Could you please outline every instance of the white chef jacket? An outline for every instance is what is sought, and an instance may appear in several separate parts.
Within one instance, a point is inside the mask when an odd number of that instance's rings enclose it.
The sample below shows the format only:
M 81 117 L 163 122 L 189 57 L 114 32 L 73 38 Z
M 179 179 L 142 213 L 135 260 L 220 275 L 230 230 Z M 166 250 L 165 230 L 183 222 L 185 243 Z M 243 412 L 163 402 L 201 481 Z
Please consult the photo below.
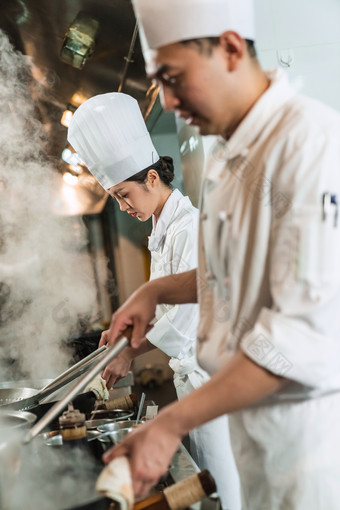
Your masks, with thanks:
M 148 246 L 151 253 L 151 279 L 187 271 L 197 267 L 198 219 L 199 214 L 197 209 L 193 207 L 188 197 L 184 197 L 177 188 L 171 194 L 165 204 L 156 225 L 153 217 L 153 227 Z M 147 339 L 157 347 L 171 357 L 169 364 L 174 372 L 174 382 L 179 399 L 200 386 L 209 379 L 208 374 L 198 366 L 196 355 L 196 335 L 199 316 L 199 309 L 197 304 L 184 304 L 180 305 L 157 305 L 154 326 L 146 335 Z M 240 510 L 240 500 L 239 479 L 230 444 L 228 424 L 228 417 L 224 416 L 192 431 L 189 435 L 190 439 L 191 454 L 201 469 L 209 469 L 216 481 L 223 508 L 230 510 Z
M 188 271 L 197 267 L 198 212 L 192 205 L 188 197 L 184 197 L 179 190 L 175 189 L 171 194 L 165 204 L 156 225 L 153 217 L 153 229 L 149 238 L 148 247 L 151 253 L 151 269 L 150 280 L 164 276 Z M 196 359 L 195 348 L 195 341 L 199 316 L 198 304 L 169 305 L 163 304 L 157 306 L 155 318 L 156 326 L 147 333 L 148 340 L 171 357 L 181 360 L 189 356 Z
M 313 451 L 321 431 L 332 425 L 323 411 L 331 398 L 333 411 L 328 416 L 340 417 L 340 221 L 337 217 L 337 204 L 326 204 L 330 194 L 335 202 L 340 201 L 340 115 L 315 100 L 305 98 L 295 94 L 282 70 L 268 73 L 271 84 L 250 111 L 229 140 L 219 140 L 213 149 L 202 183 L 198 284 L 201 312 L 198 333 L 198 358 L 202 367 L 212 374 L 240 347 L 253 361 L 276 374 L 285 376 L 292 382 L 254 409 L 235 413 L 231 419 L 232 439 L 243 487 L 243 509 L 258 510 L 339 508 L 340 492 L 330 485 L 327 497 L 314 480 L 320 480 L 320 473 L 308 477 L 314 482 L 306 484 L 308 460 L 296 446 L 301 440 L 302 423 L 310 425 L 305 447 Z M 339 463 L 333 454 L 326 460 L 331 448 L 320 449 L 315 465 L 324 465 L 339 477 Z M 282 465 L 282 453 L 285 457 L 286 469 L 301 475 L 294 478 L 295 487 L 284 482 L 284 473 L 277 477 L 278 468 Z M 328 437 L 340 447 L 339 432 L 333 431 Z M 317 506 L 316 490 L 324 497 L 327 505 Z M 312 419 L 317 413 L 315 406 L 320 408 L 319 422 Z M 277 496 L 278 477 L 281 485 L 281 497 Z M 278 427 L 278 423 L 285 423 L 286 429 Z M 303 492 L 305 499 L 297 497 Z

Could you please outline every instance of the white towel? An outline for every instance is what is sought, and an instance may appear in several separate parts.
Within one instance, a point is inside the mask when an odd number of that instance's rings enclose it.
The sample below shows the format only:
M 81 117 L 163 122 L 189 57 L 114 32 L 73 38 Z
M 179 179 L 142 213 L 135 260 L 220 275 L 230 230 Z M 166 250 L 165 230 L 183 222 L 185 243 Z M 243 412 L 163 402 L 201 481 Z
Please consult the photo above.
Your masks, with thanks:
M 97 399 L 101 400 L 106 401 L 109 399 L 109 392 L 106 385 L 106 381 L 102 378 L 100 374 L 99 374 L 86 386 L 85 391 L 91 391 L 96 395 Z
M 132 483 L 129 464 L 127 457 L 123 456 L 124 457 L 119 457 L 110 462 L 103 470 L 99 476 L 96 485 L 96 490 L 100 495 L 116 501 L 120 504 L 120 510 L 131 510 L 134 503 L 134 496 L 132 487 Z

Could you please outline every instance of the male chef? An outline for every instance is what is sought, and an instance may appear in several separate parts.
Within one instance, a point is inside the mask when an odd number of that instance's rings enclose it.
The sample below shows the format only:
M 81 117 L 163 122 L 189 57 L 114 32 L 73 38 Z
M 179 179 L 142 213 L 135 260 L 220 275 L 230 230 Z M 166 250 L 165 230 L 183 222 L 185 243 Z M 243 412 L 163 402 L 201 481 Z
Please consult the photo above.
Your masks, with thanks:
M 106 461 L 122 455 L 129 457 L 135 494 L 144 495 L 165 471 L 183 436 L 190 430 L 227 412 L 230 416 L 231 441 L 241 479 L 243 510 L 339 510 L 340 493 L 340 218 L 338 214 L 340 195 L 340 115 L 318 102 L 296 94 L 282 71 L 264 72 L 257 60 L 253 44 L 255 33 L 251 0 L 134 0 L 134 7 L 142 34 L 143 51 L 149 76 L 159 84 L 163 109 L 175 112 L 205 135 L 219 135 L 203 177 L 201 192 L 199 270 L 147 282 L 113 315 L 109 337 L 112 343 L 127 324 L 134 324 L 132 345 L 137 346 L 153 316 L 157 303 L 200 302 L 200 318 L 197 345 L 199 363 L 213 376 L 209 382 L 183 399 L 163 409 L 156 419 L 141 428 L 106 454 Z

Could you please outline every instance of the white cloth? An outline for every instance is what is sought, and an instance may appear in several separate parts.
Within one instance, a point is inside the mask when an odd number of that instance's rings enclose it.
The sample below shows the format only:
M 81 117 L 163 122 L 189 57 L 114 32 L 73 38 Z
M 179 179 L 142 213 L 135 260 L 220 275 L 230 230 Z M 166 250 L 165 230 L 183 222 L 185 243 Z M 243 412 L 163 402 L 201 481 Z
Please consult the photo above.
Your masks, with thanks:
M 87 100 L 77 109 L 72 118 L 68 131 L 68 141 L 104 189 L 109 189 L 146 168 L 159 160 L 158 153 L 154 147 L 144 121 L 137 101 L 130 96 L 122 93 L 108 93 L 95 96 Z
M 339 458 L 340 446 L 340 393 L 297 402 L 263 406 L 230 415 L 229 419 L 233 448 L 241 479 L 242 497 L 242 510 L 338 510 L 340 498 L 340 462 Z
M 96 491 L 102 496 L 113 500 L 119 503 L 120 507 L 120 510 L 131 510 L 134 502 L 134 497 L 129 463 L 127 457 L 122 456 L 115 459 L 105 466 L 98 478 L 96 484 Z
M 225 30 L 232 30 L 237 32 L 245 39 L 255 40 L 255 29 L 253 0 L 210 0 L 171 0 L 155 2 L 154 0 L 132 0 L 137 20 L 143 28 L 147 46 L 151 49 L 156 49 L 162 46 L 181 41 L 198 38 L 220 36 Z
M 181 194 L 179 190 L 174 190 L 165 204 L 158 220 L 149 238 L 149 248 L 151 252 L 151 279 L 192 269 L 197 266 L 198 210 L 193 207 L 189 199 Z M 208 374 L 198 366 L 195 352 L 196 335 L 199 313 L 197 304 L 185 304 L 183 305 L 158 305 L 156 311 L 156 321 L 153 328 L 146 334 L 148 340 L 171 357 L 169 364 L 174 371 L 174 382 L 179 399 L 208 380 Z M 238 475 L 231 450 L 227 416 L 212 421 L 190 433 L 191 454 L 201 469 L 209 469 L 216 481 L 223 508 L 230 510 L 240 510 L 240 499 Z
M 322 195 L 328 192 L 340 198 L 340 116 L 329 108 L 313 100 L 298 96 L 291 88 L 283 71 L 270 72 L 271 85 L 254 106 L 227 142 L 220 140 L 213 150 L 202 184 L 200 240 L 198 282 L 201 313 L 198 334 L 198 357 L 201 365 L 210 373 L 216 372 L 239 347 L 258 364 L 278 375 L 283 375 L 292 381 L 266 401 L 267 405 L 285 403 L 287 434 L 282 436 L 278 433 L 275 440 L 285 443 L 290 438 L 296 445 L 303 439 L 299 433 L 299 418 L 289 420 L 289 402 L 320 396 L 340 389 L 340 222 L 336 222 L 336 207 L 331 205 L 323 222 Z M 271 467 L 275 473 L 275 455 L 271 455 L 272 442 L 266 443 L 267 429 L 262 428 L 262 445 L 268 464 L 268 478 L 263 477 L 258 492 L 270 491 L 275 484 L 270 475 Z M 338 453 L 335 449 L 329 465 L 338 466 Z M 267 508 L 260 498 L 258 504 L 253 503 L 252 510 Z M 319 508 L 310 496 L 308 509 Z M 284 462 L 290 463 L 290 450 L 287 443 L 287 453 Z M 273 505 L 270 510 L 295 507 Z M 245 421 L 252 411 L 240 412 Z M 300 413 L 301 421 L 309 420 L 308 414 Z M 237 441 L 237 430 L 234 426 L 232 441 Z M 318 419 L 308 423 L 317 430 Z M 259 477 L 262 469 L 256 464 L 248 469 L 258 469 Z M 249 455 L 238 461 L 249 462 Z M 257 489 L 253 486 L 255 502 Z
M 110 398 L 109 392 L 106 385 L 106 381 L 102 378 L 101 374 L 99 374 L 86 386 L 84 391 L 92 391 L 96 396 L 98 400 L 101 400 L 106 401 Z
M 184 197 L 179 190 L 174 190 L 169 197 L 164 206 L 156 225 L 153 219 L 153 229 L 149 239 L 148 247 L 151 253 L 151 269 L 150 280 L 164 276 L 188 271 L 197 267 L 198 212 L 192 205 L 188 197 Z M 190 356 L 194 353 L 194 349 L 199 313 L 198 304 L 186 304 L 182 305 L 158 305 L 156 311 L 156 325 L 146 335 L 147 339 L 168 355 L 181 359 L 190 351 Z
M 228 416 L 224 415 L 197 428 L 192 430 L 189 434 L 191 455 L 201 470 L 208 469 L 214 477 L 223 509 L 232 510 L 237 509 L 241 510 L 240 482 L 230 441 L 229 432 Z M 185 396 L 192 391 L 198 388 L 209 380 L 209 375 L 197 366 L 196 358 L 182 360 L 181 366 L 178 368 L 179 360 L 172 358 L 169 364 L 175 372 L 174 377 L 174 384 L 179 399 Z

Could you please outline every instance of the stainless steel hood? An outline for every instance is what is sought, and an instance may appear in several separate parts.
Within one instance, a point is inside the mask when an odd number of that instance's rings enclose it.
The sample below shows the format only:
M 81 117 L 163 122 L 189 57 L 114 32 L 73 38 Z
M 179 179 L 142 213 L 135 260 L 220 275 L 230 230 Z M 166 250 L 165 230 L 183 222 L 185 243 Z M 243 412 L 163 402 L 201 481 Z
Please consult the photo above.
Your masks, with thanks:
M 70 104 L 76 107 L 83 101 L 94 95 L 112 91 L 117 91 L 124 75 L 124 69 L 135 27 L 135 19 L 130 0 L 0 0 L 0 28 L 7 33 L 14 47 L 29 57 L 32 62 L 32 73 L 38 84 L 39 94 L 33 94 L 38 113 L 48 136 L 48 151 L 60 174 L 60 189 L 56 191 L 55 209 L 57 213 L 67 215 L 97 213 L 102 211 L 106 201 L 106 194 L 84 168 L 76 186 L 61 180 L 68 165 L 61 160 L 61 154 L 67 143 L 67 130 L 60 122 L 63 112 Z M 61 55 L 66 36 L 71 30 L 78 15 L 92 19 L 96 27 L 94 45 L 82 68 L 78 68 L 65 61 Z M 131 95 L 138 100 L 142 109 L 147 115 L 151 112 L 157 93 L 146 94 L 151 84 L 145 75 L 144 64 L 139 41 L 137 36 L 132 57 L 129 61 L 122 91 Z

